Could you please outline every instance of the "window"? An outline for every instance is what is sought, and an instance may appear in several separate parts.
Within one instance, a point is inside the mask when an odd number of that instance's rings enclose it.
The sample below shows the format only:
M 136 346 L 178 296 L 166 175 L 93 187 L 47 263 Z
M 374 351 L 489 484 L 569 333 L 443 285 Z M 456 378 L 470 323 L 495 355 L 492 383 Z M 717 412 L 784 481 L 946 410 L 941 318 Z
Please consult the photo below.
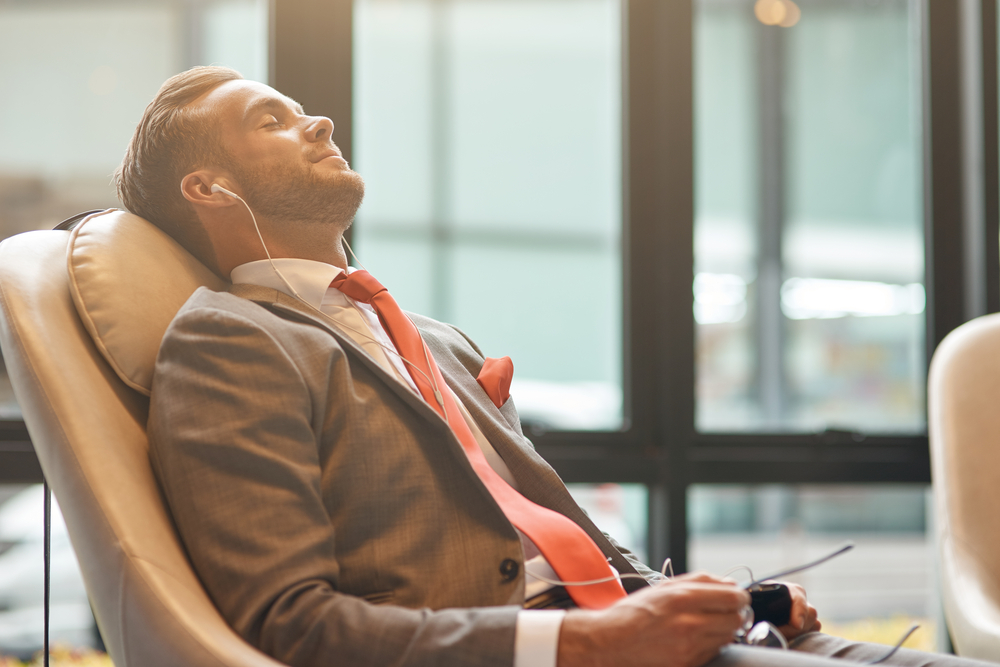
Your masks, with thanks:
M 405 307 L 459 325 L 490 356 L 511 356 L 516 368 L 511 390 L 524 421 L 547 429 L 616 430 L 622 424 L 621 261 L 621 9 L 617 0 L 359 0 L 355 6 L 355 168 L 366 178 L 366 199 L 357 219 L 355 237 L 360 258 Z
M 925 325 L 919 8 L 914 0 L 885 0 L 875 3 L 801 1 L 794 26 L 764 25 L 747 4 L 713 0 L 698 0 L 695 17 L 696 198 L 694 307 L 697 326 L 698 429 L 705 431 L 820 431 L 831 428 L 872 433 L 918 433 L 924 430 Z

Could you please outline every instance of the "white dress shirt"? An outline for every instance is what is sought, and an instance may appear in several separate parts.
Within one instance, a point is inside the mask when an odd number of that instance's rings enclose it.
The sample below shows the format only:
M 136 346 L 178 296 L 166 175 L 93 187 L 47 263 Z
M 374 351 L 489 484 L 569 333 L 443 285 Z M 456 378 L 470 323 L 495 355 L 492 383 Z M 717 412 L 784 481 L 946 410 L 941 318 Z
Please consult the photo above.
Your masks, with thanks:
M 329 285 L 342 271 L 339 267 L 316 261 L 294 258 L 277 258 L 272 261 L 260 260 L 236 266 L 231 273 L 231 282 L 250 284 L 272 288 L 299 299 L 321 312 L 398 380 L 419 394 L 414 382 L 372 307 L 352 299 Z M 520 610 L 516 626 L 514 667 L 556 667 L 559 633 L 565 612 L 561 610 Z M 551 579 L 557 576 L 532 542 L 519 532 L 525 554 L 526 598 L 532 597 L 552 586 L 531 576 L 532 571 Z M 489 464 L 508 483 L 517 490 L 517 484 L 505 463 L 486 438 L 462 402 L 453 394 L 456 402 Z

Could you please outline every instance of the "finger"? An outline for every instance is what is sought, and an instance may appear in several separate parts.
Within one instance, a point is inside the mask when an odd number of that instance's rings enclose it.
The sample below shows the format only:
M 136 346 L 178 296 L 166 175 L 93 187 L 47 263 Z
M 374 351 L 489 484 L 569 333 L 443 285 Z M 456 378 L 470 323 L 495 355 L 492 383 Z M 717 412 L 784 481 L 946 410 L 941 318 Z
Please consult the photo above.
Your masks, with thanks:
M 807 622 L 810 605 L 808 604 L 806 594 L 804 588 L 799 585 L 790 583 L 786 583 L 791 598 L 792 606 L 790 617 L 790 624 L 800 631 L 805 627 Z
M 711 642 L 726 643 L 731 641 L 733 633 L 743 625 L 742 617 L 735 613 L 707 613 L 679 612 L 672 615 L 668 624 L 681 634 L 695 642 Z
M 735 585 L 715 580 L 682 580 L 678 578 L 657 587 L 651 587 L 641 592 L 645 593 L 649 590 L 656 590 L 661 595 L 681 594 L 692 591 L 699 591 L 720 592 L 734 597 L 734 599 L 749 600 L 749 593 Z
M 682 574 L 674 577 L 674 581 L 685 581 L 717 583 L 726 583 L 733 582 L 729 585 L 735 585 L 735 583 L 730 580 L 716 576 L 704 571 L 698 571 Z
M 692 582 L 686 585 L 664 593 L 662 601 L 664 605 L 675 606 L 680 610 L 692 612 L 715 613 L 737 612 L 750 603 L 750 595 L 742 590 L 734 587 L 720 584 Z
M 704 641 L 715 642 L 721 645 L 732 641 L 735 633 L 743 626 L 743 618 L 738 614 L 705 614 L 694 616 L 696 620 L 689 628 L 689 632 L 694 636 L 701 637 Z
M 789 623 L 785 625 L 778 627 L 778 631 L 789 641 L 795 638 L 800 634 L 799 630 Z
M 817 610 L 812 605 L 808 605 L 808 609 L 805 622 L 802 628 L 806 631 L 815 631 L 816 627 L 819 623 Z
M 803 629 L 806 621 L 807 611 L 804 604 L 799 602 L 793 602 L 793 609 L 790 618 L 790 625 L 799 630 Z
M 818 619 L 818 615 L 814 607 L 807 605 L 807 611 L 803 622 L 799 627 L 791 622 L 779 628 L 779 630 L 786 638 L 790 640 L 808 632 L 818 632 L 822 626 Z
M 730 637 L 737 630 L 743 626 L 744 619 L 741 613 L 709 613 L 697 615 L 700 620 L 701 627 L 703 632 L 720 636 L 721 637 Z

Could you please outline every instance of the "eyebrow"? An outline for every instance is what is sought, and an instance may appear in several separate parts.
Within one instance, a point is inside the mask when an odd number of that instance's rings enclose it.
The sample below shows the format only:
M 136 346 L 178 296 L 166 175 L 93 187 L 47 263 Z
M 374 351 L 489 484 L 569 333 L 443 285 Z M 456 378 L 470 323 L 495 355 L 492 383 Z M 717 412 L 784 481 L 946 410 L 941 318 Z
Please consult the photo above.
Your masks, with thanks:
M 256 100 L 248 106 L 244 114 L 243 119 L 244 124 L 248 123 L 259 114 L 265 111 L 275 110 L 282 111 L 287 110 L 288 106 L 282 99 L 270 97 Z M 300 103 L 289 100 L 292 104 L 292 109 L 300 115 L 304 115 L 304 110 Z

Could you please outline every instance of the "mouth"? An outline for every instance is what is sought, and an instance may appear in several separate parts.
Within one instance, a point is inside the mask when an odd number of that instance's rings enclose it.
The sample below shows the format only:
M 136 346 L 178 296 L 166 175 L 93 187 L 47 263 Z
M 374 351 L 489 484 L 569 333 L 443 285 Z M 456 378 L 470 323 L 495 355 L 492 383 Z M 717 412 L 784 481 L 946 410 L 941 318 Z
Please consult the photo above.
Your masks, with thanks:
M 315 164 L 324 160 L 333 159 L 347 164 L 346 160 L 342 156 L 338 150 L 330 149 L 318 154 L 313 161 Z

